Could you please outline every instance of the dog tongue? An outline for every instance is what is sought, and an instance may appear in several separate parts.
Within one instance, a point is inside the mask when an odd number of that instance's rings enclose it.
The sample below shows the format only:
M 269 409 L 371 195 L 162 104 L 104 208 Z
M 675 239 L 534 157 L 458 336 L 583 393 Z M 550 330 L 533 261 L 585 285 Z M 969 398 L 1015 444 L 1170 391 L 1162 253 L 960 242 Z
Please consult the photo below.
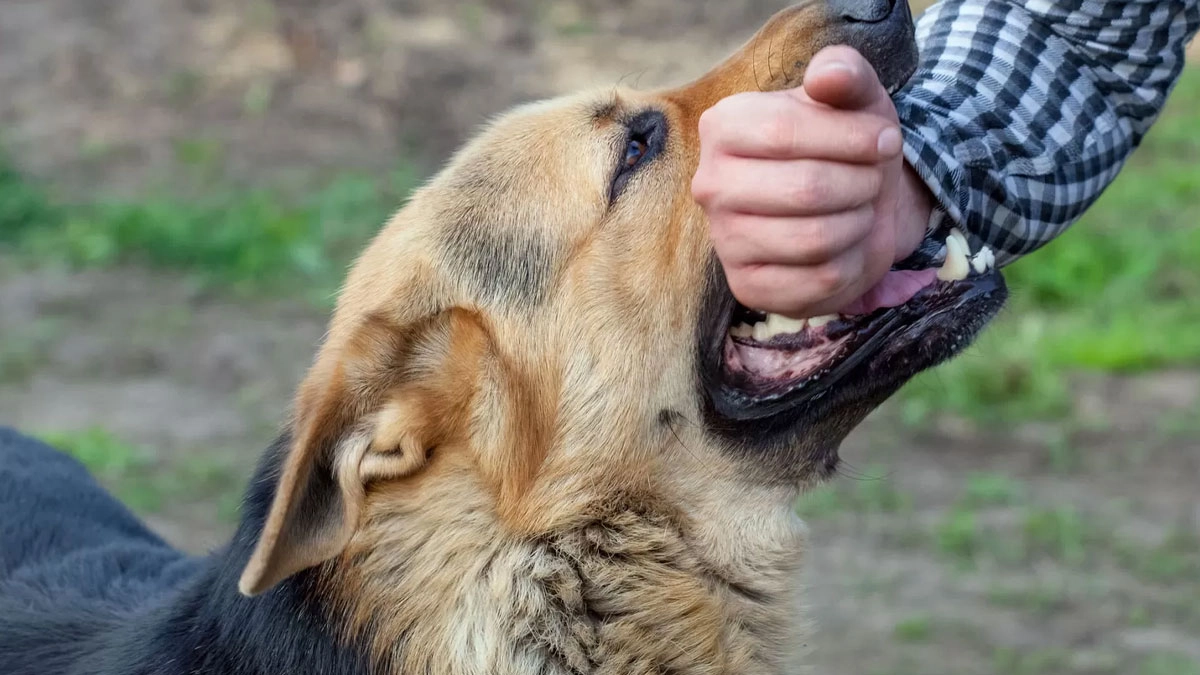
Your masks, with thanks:
M 841 315 L 862 315 L 869 314 L 877 309 L 895 307 L 905 304 L 921 290 L 935 282 L 937 273 L 936 269 L 916 270 L 893 270 L 888 272 L 881 281 L 862 296 L 840 310 Z

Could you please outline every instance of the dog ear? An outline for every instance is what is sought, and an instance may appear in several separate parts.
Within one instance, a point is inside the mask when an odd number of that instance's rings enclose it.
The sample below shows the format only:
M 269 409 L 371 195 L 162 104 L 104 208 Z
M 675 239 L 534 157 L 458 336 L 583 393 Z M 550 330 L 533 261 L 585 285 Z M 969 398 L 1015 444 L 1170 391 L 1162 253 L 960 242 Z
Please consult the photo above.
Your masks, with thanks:
M 455 427 L 472 389 L 471 357 L 481 351 L 485 339 L 476 319 L 457 309 L 404 330 L 381 317 L 370 317 L 346 340 L 327 343 L 299 391 L 292 437 L 263 529 L 239 582 L 239 591 L 248 596 L 260 594 L 292 575 L 339 555 L 354 534 L 370 482 L 406 477 L 420 471 L 430 451 Z

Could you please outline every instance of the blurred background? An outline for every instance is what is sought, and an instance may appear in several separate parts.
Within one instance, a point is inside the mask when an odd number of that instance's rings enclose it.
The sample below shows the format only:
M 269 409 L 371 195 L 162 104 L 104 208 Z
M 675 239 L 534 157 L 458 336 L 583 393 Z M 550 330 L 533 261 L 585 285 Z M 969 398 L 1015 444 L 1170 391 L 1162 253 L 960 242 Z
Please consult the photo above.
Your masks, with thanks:
M 309 362 L 346 263 L 411 189 L 484 118 L 516 102 L 597 84 L 651 86 L 699 74 L 751 34 L 785 0 L 496 0 L 177 0 L 0 0 L 0 421 L 50 440 L 76 455 L 170 540 L 194 552 L 216 545 L 231 531 L 246 475 L 281 423 L 293 387 Z M 819 628 L 812 641 L 817 672 L 863 675 L 1200 675 L 1200 67 L 1189 68 L 1161 121 L 1103 200 L 1069 234 L 1009 270 L 1014 300 L 1004 316 L 967 355 L 911 384 L 845 442 L 846 474 L 798 505 L 812 529 L 808 601 Z

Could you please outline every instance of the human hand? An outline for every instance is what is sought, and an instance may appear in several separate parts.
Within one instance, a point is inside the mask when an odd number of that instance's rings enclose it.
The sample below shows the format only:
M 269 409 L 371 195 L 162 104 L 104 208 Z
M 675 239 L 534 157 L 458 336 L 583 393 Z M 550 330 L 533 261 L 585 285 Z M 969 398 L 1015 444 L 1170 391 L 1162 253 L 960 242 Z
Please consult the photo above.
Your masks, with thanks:
M 902 139 L 895 107 L 870 64 L 853 47 L 837 46 L 820 51 L 809 65 L 802 87 L 788 91 L 744 93 L 723 99 L 700 118 L 701 159 L 692 186 L 694 197 L 708 215 L 714 245 L 733 293 L 743 306 L 800 319 L 835 312 L 859 302 L 867 293 L 881 293 L 883 278 L 893 264 L 911 254 L 924 237 L 932 202 L 927 188 L 902 159 Z

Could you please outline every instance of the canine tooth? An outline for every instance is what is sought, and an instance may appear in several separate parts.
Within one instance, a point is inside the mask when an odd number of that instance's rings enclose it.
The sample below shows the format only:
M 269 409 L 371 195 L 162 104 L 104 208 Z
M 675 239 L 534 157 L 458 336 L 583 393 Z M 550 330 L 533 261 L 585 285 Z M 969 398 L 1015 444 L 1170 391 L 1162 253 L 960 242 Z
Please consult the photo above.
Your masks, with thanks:
M 970 256 L 971 253 L 969 241 L 961 231 L 957 228 L 952 228 L 948 237 L 958 240 L 965 255 Z
M 958 231 L 953 229 L 951 236 L 946 240 L 947 252 L 946 261 L 937 273 L 937 278 L 942 281 L 955 281 L 964 279 L 968 276 L 970 269 L 966 251 L 963 246 L 960 232 L 959 237 L 955 237 L 953 233 Z
M 991 248 L 986 246 L 981 250 L 985 255 L 988 269 L 994 269 L 996 264 L 996 260 L 994 252 Z
M 808 325 L 812 328 L 820 328 L 838 319 L 838 314 L 832 314 L 828 315 L 825 315 L 808 318 Z
M 753 327 L 746 323 L 743 323 L 730 327 L 729 334 L 734 337 L 743 338 L 751 338 L 754 333 Z

